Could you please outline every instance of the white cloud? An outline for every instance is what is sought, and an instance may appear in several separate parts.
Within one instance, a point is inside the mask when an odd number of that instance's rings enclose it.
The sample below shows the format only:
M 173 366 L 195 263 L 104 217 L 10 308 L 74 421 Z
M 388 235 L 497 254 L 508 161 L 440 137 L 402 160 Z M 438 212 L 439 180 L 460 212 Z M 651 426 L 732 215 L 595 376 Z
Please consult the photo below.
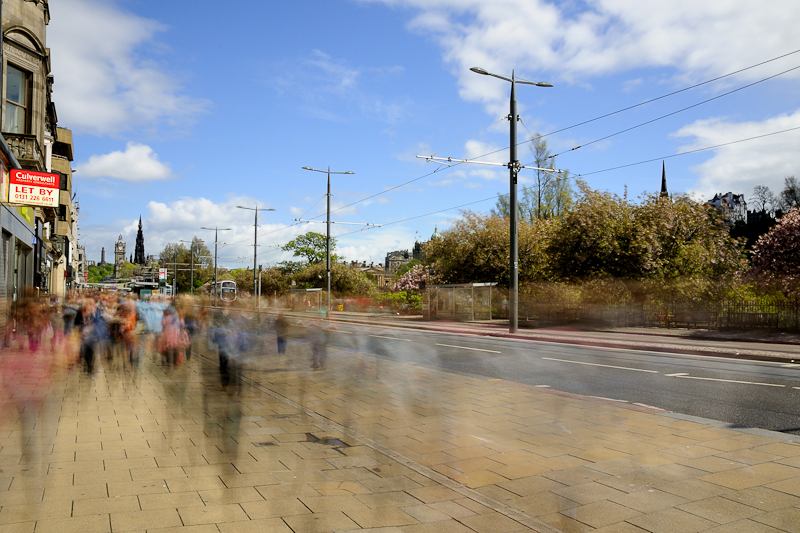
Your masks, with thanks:
M 169 165 L 160 161 L 150 146 L 129 142 L 125 151 L 115 151 L 108 154 L 91 156 L 87 162 L 77 166 L 77 173 L 79 178 L 111 178 L 125 181 L 136 182 L 162 180 L 172 178 L 172 172 Z
M 145 47 L 150 46 L 158 32 L 165 31 L 166 27 L 159 22 L 134 15 L 119 8 L 114 2 L 94 0 L 61 0 L 51 4 L 52 21 L 48 29 L 48 45 L 52 50 L 52 66 L 55 77 L 54 94 L 60 121 L 76 130 L 97 135 L 109 135 L 143 126 L 154 127 L 165 123 L 176 126 L 202 112 L 208 105 L 207 101 L 184 95 L 178 79 L 153 62 L 143 57 Z
M 753 0 L 728 0 L 724 2 L 681 0 L 666 2 L 643 2 L 639 0 L 588 0 L 584 2 L 549 2 L 541 0 L 363 0 L 415 8 L 420 12 L 410 23 L 410 29 L 435 37 L 443 50 L 444 58 L 459 76 L 461 96 L 467 100 L 483 102 L 491 114 L 502 112 L 508 97 L 508 85 L 495 79 L 469 72 L 470 67 L 479 66 L 496 73 L 508 75 L 516 67 L 518 76 L 535 81 L 547 76 L 551 81 L 584 82 L 591 77 L 623 72 L 636 68 L 659 67 L 674 68 L 679 76 L 694 78 L 724 74 L 800 48 L 800 35 L 796 30 L 796 21 L 800 19 L 800 3 L 795 0 L 775 0 L 767 5 Z M 738 75 L 740 79 L 752 80 L 787 67 L 789 59 Z
M 776 194 L 782 190 L 784 178 L 789 175 L 800 176 L 800 162 L 797 157 L 800 146 L 800 130 L 717 148 L 711 158 L 692 169 L 700 175 L 691 192 L 695 196 L 709 198 L 716 193 L 724 193 L 729 191 L 749 197 L 755 185 L 768 185 Z M 690 143 L 680 148 L 682 152 L 762 135 L 800 126 L 800 110 L 793 113 L 776 116 L 760 122 L 733 122 L 718 118 L 697 121 L 682 128 L 673 135 L 679 138 L 693 138 Z
M 232 196 L 219 203 L 200 197 L 186 197 L 167 203 L 152 201 L 147 205 L 147 213 L 142 213 L 146 255 L 158 255 L 167 244 L 191 239 L 195 236 L 201 238 L 213 254 L 215 232 L 201 227 L 232 228 L 228 231 L 219 231 L 219 264 L 232 267 L 252 265 L 253 251 L 253 211 L 237 209 L 237 205 L 256 205 L 270 207 L 267 203 L 250 197 Z M 279 218 L 277 213 L 264 213 L 259 215 L 258 259 L 261 264 L 265 265 L 289 259 L 292 254 L 280 251 L 279 246 L 309 230 L 301 225 L 289 225 L 271 222 Z M 133 251 L 138 223 L 138 218 L 134 220 L 118 220 L 101 225 L 91 225 L 88 218 L 81 226 L 82 239 L 87 245 L 87 254 L 90 259 L 100 260 L 100 246 L 105 246 L 107 261 L 110 249 L 113 257 L 113 244 L 121 233 L 128 246 L 128 253 Z

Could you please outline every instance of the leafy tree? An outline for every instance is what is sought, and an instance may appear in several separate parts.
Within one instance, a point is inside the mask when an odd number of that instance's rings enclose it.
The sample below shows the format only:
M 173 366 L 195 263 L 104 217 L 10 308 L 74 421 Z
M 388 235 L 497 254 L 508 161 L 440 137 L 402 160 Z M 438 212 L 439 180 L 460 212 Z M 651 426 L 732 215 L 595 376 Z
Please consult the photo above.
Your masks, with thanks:
M 794 176 L 789 176 L 785 178 L 785 185 L 783 190 L 781 193 L 781 206 L 783 211 L 787 211 L 792 208 L 800 207 L 800 184 Z
M 584 183 L 580 183 L 581 195 L 574 208 L 560 221 L 547 250 L 560 277 L 567 279 L 584 279 L 612 277 L 628 280 L 667 280 L 685 277 L 723 278 L 746 268 L 742 244 L 732 237 L 717 212 L 708 204 L 681 197 L 670 199 L 653 194 L 644 196 L 638 206 L 619 196 L 592 190 Z
M 367 278 L 365 274 L 357 270 L 349 268 L 341 263 L 331 263 L 331 290 L 336 293 L 349 295 L 368 296 L 376 292 L 375 284 Z M 326 288 L 326 264 L 318 263 L 309 266 L 294 274 L 294 278 L 299 288 Z
M 412 268 L 403 273 L 395 282 L 391 289 L 394 291 L 404 291 L 419 290 L 419 286 L 420 282 L 427 281 L 428 277 L 428 268 L 418 262 L 418 264 L 412 266 Z
M 401 277 L 416 266 L 422 264 L 422 262 L 416 259 L 412 259 L 407 263 L 404 264 L 399 267 L 395 275 L 399 278 Z
M 101 283 L 105 277 L 113 274 L 114 264 L 107 263 L 103 265 L 95 265 L 89 266 L 87 271 L 88 275 L 88 283 Z
M 190 248 L 194 250 L 194 283 L 195 289 L 213 279 L 214 270 L 213 265 L 213 256 L 200 238 L 194 237 L 189 248 L 183 243 L 168 243 L 160 253 L 158 262 L 160 266 L 168 269 L 168 283 L 170 283 L 174 274 L 175 264 L 177 262 L 177 287 L 179 292 L 188 292 L 190 288 L 192 258 Z M 252 278 L 250 283 L 252 287 Z
M 569 175 L 568 170 L 559 175 L 541 170 L 535 170 L 533 177 L 533 183 L 529 186 L 523 186 L 518 197 L 518 213 L 519 219 L 531 223 L 535 220 L 560 216 L 568 211 L 573 202 L 573 192 L 569 182 Z M 542 138 L 540 134 L 536 134 L 531 137 L 531 150 L 534 156 L 535 166 L 539 168 L 555 168 L 555 159 L 550 152 L 547 146 L 547 141 Z M 510 199 L 508 194 L 499 196 L 496 206 L 491 213 L 506 218 L 510 215 Z
M 800 208 L 793 208 L 777 221 L 776 225 L 766 234 L 760 237 L 753 249 L 752 257 L 753 273 L 759 281 L 772 286 L 787 293 L 797 293 L 800 286 Z
M 433 270 L 437 281 L 444 283 L 495 282 L 503 286 L 508 286 L 509 268 L 509 229 L 508 220 L 495 215 L 486 216 L 467 211 L 462 213 L 462 219 L 455 223 L 451 229 L 443 233 L 442 238 L 430 242 L 427 251 L 427 260 Z M 518 225 L 519 275 L 520 280 L 548 279 L 550 270 L 545 250 L 553 225 L 553 220 L 537 220 L 534 225 L 523 221 Z
M 314 232 L 308 232 L 290 241 L 285 245 L 281 247 L 281 251 L 289 251 L 293 252 L 294 257 L 300 257 L 303 261 L 285 261 L 280 264 L 281 268 L 286 272 L 296 272 L 308 266 L 320 263 L 326 261 L 326 256 L 327 250 L 326 245 L 327 239 L 326 235 Z M 333 253 L 336 247 L 336 239 L 332 236 L 330 240 L 331 258 L 332 265 L 341 259 Z

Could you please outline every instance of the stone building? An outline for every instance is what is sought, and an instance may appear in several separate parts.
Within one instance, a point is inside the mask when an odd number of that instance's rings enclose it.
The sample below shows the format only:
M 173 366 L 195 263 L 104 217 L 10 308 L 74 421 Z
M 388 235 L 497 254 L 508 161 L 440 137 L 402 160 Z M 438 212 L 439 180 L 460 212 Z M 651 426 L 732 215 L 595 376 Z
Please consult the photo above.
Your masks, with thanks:
M 408 250 L 402 250 L 400 251 L 395 251 L 387 253 L 384 264 L 385 273 L 386 277 L 395 275 L 400 267 L 411 261 Z
M 708 203 L 718 209 L 722 214 L 724 218 L 728 223 L 732 224 L 739 220 L 747 222 L 747 205 L 745 199 L 744 194 L 735 194 L 729 192 L 724 194 L 716 194 Z
M 0 216 L 2 230 L 2 254 L 0 258 L 0 299 L 17 299 L 26 287 L 35 287 L 38 293 L 49 293 L 62 297 L 74 278 L 77 253 L 77 209 L 72 198 L 71 185 L 72 136 L 70 131 L 57 127 L 57 114 L 52 98 L 53 82 L 50 54 L 46 41 L 46 31 L 50 18 L 48 0 L 2 0 L 2 15 L 0 75 L 0 94 L 5 95 L 5 103 L 0 108 L 0 127 L 3 139 L 0 149 L 4 173 L 14 168 L 60 175 L 58 207 L 3 206 Z M 0 194 L 6 201 L 8 192 L 6 181 Z
M 120 233 L 118 240 L 115 244 L 115 259 L 113 275 L 114 275 L 114 279 L 119 279 L 122 271 L 124 269 L 126 262 L 125 252 L 126 248 L 126 244 L 123 240 L 122 236 Z

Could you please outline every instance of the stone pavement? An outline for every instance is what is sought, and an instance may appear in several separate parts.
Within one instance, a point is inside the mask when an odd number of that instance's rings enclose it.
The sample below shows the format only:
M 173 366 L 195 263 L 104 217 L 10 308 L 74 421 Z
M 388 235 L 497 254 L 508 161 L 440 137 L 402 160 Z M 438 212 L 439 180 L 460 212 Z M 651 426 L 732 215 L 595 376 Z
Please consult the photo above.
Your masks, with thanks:
M 240 385 L 221 392 L 213 354 L 199 355 L 170 374 L 148 359 L 137 373 L 110 363 L 93 379 L 73 373 L 52 380 L 44 407 L 22 402 L 22 411 L 7 409 L 0 437 L 0 532 L 132 531 L 206 533 L 293 531 L 297 533 L 365 530 L 397 533 L 554 531 L 643 532 L 757 532 L 800 531 L 800 445 L 773 436 L 752 434 L 670 416 L 658 410 L 575 396 L 511 382 L 460 375 L 366 356 L 357 350 L 330 349 L 326 369 L 310 371 L 308 346 L 295 342 L 285 357 L 268 352 L 247 361 Z

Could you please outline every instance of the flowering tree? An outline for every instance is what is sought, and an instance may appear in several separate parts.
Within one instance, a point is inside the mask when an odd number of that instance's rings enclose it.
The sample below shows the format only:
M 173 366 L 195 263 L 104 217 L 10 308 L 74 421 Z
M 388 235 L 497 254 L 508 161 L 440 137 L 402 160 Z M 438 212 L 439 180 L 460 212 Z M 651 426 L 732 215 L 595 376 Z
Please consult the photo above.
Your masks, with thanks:
M 752 257 L 753 273 L 761 280 L 787 293 L 796 292 L 800 286 L 800 208 L 793 208 L 787 214 L 780 218 L 767 234 L 761 236 L 753 247 Z
M 418 290 L 420 282 L 428 280 L 428 268 L 420 264 L 419 264 L 414 266 L 399 278 L 397 280 L 392 287 L 392 291 L 401 291 Z

